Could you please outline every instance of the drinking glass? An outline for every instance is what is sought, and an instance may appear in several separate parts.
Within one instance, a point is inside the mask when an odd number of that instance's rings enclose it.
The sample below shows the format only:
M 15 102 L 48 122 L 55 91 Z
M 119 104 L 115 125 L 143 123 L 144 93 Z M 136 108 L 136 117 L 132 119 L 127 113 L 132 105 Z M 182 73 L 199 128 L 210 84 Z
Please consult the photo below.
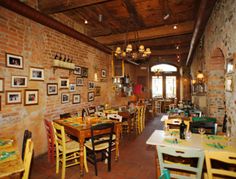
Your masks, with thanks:
M 199 128 L 198 131 L 201 136 L 203 136 L 205 133 L 205 129 L 203 128 Z
M 231 142 L 231 138 L 232 134 L 230 129 L 227 129 L 226 134 L 227 139 L 228 143 L 229 146 Z
M 190 132 L 186 132 L 185 135 L 186 140 L 187 140 L 191 139 L 192 133 Z
M 168 135 L 169 133 L 169 126 L 167 125 L 164 126 L 164 131 L 165 135 Z

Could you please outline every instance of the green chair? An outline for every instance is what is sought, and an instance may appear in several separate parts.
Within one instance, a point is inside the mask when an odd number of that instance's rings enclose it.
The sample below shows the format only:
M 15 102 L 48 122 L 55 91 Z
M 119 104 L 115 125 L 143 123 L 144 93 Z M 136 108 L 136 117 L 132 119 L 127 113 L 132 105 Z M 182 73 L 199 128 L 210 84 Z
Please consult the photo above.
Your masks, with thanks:
M 160 179 L 170 179 L 170 174 L 168 169 L 164 169 L 163 171 L 162 169 L 162 173 L 159 178 Z
M 204 153 L 202 150 L 196 149 L 185 149 L 176 147 L 158 146 L 157 145 L 157 150 L 160 167 L 161 171 L 165 170 L 163 169 L 169 169 L 171 178 L 186 179 L 194 178 L 199 179 L 201 179 L 204 159 Z M 173 173 L 174 170 L 178 170 L 182 173 Z

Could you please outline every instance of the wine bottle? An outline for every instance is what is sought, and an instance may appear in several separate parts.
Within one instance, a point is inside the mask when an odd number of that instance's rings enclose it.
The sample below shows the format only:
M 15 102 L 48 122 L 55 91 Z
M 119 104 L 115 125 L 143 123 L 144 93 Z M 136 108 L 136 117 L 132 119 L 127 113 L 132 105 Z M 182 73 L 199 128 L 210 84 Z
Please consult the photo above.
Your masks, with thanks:
M 180 125 L 180 139 L 185 139 L 185 130 L 186 126 L 184 122 L 184 121 L 183 119 Z

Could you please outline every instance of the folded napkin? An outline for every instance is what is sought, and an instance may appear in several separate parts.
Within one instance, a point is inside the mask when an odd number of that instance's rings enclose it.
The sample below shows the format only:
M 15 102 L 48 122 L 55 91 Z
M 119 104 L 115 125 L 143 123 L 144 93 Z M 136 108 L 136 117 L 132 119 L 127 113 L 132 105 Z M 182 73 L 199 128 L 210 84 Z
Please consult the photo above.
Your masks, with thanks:
M 0 146 L 12 145 L 13 141 L 14 140 L 9 139 L 5 139 L 4 141 L 4 139 L 0 139 Z
M 0 161 L 4 160 L 16 154 L 16 152 L 14 151 L 9 152 L 3 151 L 1 152 L 0 153 Z
M 177 138 L 173 139 L 164 139 L 165 142 L 172 144 L 177 144 L 181 143 L 181 141 L 176 139 Z
M 211 135 L 207 135 L 207 137 L 206 135 L 207 139 L 217 140 L 221 140 L 225 138 L 223 136 Z
M 82 126 L 80 124 L 76 123 L 72 124 L 71 125 L 71 126 L 75 127 Z
M 219 143 L 207 143 L 207 147 L 208 146 L 218 149 L 222 149 L 226 148 L 226 146 Z

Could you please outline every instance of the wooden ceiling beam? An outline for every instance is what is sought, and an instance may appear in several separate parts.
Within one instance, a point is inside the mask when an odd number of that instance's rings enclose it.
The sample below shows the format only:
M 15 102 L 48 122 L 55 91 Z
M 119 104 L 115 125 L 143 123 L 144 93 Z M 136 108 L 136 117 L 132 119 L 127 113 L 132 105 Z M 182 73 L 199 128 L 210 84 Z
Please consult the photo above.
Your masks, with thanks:
M 174 49 L 160 50 L 152 50 L 151 56 L 152 54 L 152 56 L 167 55 L 177 55 L 181 54 L 188 53 L 189 49 L 190 48 L 183 48 L 185 49 L 180 49 L 178 50 Z
M 191 33 L 193 31 L 194 23 L 193 21 L 187 21 L 189 22 L 179 23 L 177 29 L 173 29 L 173 25 L 168 25 L 157 27 L 141 30 L 137 31 L 139 39 L 139 40 L 143 40 L 159 38 L 164 37 L 179 35 Z M 96 40 L 103 44 L 108 45 L 116 44 L 125 40 L 126 33 L 120 33 L 122 34 L 117 34 L 113 35 L 96 37 L 95 40 Z M 136 37 L 135 32 L 129 32 L 128 35 L 127 39 L 128 41 L 132 41 L 136 40 Z
M 108 1 L 110 0 L 39 0 L 39 7 L 40 11 L 47 14 L 51 14 L 56 13 L 63 12 L 74 9 L 86 6 L 88 6 Z

